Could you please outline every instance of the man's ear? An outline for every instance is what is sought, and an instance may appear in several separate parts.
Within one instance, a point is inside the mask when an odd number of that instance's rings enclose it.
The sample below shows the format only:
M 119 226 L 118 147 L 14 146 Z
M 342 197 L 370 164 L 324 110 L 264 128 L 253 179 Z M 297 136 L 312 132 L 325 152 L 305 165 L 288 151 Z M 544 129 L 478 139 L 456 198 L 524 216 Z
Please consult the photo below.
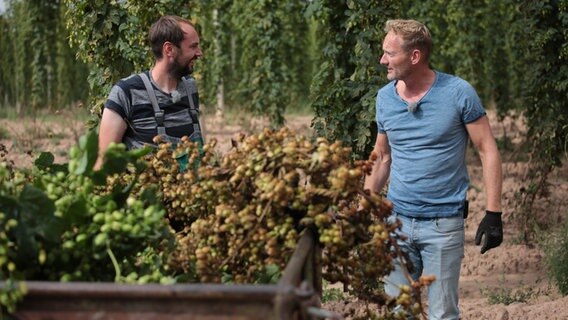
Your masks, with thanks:
M 174 46 L 171 42 L 165 41 L 162 48 L 163 54 L 166 57 L 172 57 L 174 53 Z
M 422 58 L 422 52 L 420 50 L 416 49 L 414 49 L 411 54 L 411 60 L 412 64 L 416 64 L 420 62 Z

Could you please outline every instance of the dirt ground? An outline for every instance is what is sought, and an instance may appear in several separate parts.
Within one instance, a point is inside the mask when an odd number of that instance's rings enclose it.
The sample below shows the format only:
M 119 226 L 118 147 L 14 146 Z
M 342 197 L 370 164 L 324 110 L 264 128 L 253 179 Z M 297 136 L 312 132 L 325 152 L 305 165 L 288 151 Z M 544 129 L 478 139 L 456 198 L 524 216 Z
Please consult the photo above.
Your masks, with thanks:
M 460 307 L 462 320 L 494 319 L 499 320 L 568 319 L 568 297 L 561 297 L 548 278 L 545 269 L 544 254 L 536 245 L 526 246 L 519 241 L 519 233 L 512 220 L 515 199 L 514 195 L 523 185 L 522 178 L 527 169 L 525 163 L 514 161 L 514 155 L 503 154 L 504 181 L 503 186 L 504 195 L 503 202 L 505 239 L 501 246 L 482 255 L 474 244 L 475 231 L 483 215 L 485 197 L 483 193 L 483 187 L 480 163 L 475 157 L 470 157 L 469 171 L 471 179 L 471 187 L 469 192 L 470 206 L 470 216 L 466 221 L 466 239 L 465 256 L 462 267 L 460 286 Z M 74 121 L 72 115 L 62 115 L 63 120 L 56 123 L 0 120 L 0 142 L 8 151 L 8 157 L 19 167 L 29 167 L 39 151 L 51 151 L 56 157 L 56 162 L 64 161 L 70 146 L 75 144 L 78 138 L 85 130 L 82 122 Z M 566 209 L 568 201 L 568 168 L 564 166 L 553 173 L 550 179 L 548 198 L 538 199 L 538 212 L 548 215 L 553 224 L 558 224 L 566 218 Z M 252 132 L 262 127 L 261 122 L 227 125 L 220 119 L 213 116 L 205 117 L 205 133 L 207 139 L 218 138 L 219 151 L 230 149 L 230 137 L 239 132 Z M 521 121 L 510 119 L 499 123 L 491 113 L 490 118 L 495 135 L 499 137 L 505 134 L 514 142 L 518 142 L 523 133 Z M 327 303 L 322 306 L 339 314 L 347 314 L 349 309 L 363 307 L 360 302 L 347 299 Z M 300 133 L 310 134 L 310 117 L 290 117 L 287 122 L 288 126 Z M 524 297 L 528 301 L 509 304 L 493 304 L 489 301 L 491 297 Z

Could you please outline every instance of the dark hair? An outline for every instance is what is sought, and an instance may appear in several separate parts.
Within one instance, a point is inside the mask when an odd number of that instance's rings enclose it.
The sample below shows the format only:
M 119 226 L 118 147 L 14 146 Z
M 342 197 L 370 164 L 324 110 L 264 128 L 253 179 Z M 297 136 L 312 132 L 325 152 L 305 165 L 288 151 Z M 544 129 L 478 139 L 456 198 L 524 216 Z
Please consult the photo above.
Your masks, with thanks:
M 184 34 L 179 24 L 185 23 L 195 27 L 189 20 L 172 15 L 162 17 L 153 24 L 149 30 L 148 39 L 151 49 L 156 59 L 162 59 L 162 47 L 165 42 L 170 42 L 178 47 L 184 38 Z
M 403 20 L 400 19 L 396 20 L 389 20 L 386 22 L 384 31 L 387 33 L 391 31 L 402 37 L 403 41 L 402 48 L 408 52 L 416 48 L 422 51 L 425 56 L 427 62 L 432 51 L 432 40 L 430 32 L 424 24 L 414 20 Z

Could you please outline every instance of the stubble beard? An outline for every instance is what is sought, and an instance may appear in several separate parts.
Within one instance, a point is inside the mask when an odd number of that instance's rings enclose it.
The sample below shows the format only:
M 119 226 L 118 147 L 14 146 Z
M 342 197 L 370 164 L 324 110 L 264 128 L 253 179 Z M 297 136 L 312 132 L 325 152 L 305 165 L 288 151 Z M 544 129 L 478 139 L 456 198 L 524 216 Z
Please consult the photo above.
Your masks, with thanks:
M 171 70 L 171 74 L 175 77 L 179 79 L 189 75 L 193 73 L 193 67 L 188 63 L 184 65 L 179 63 L 176 60 L 176 63 L 172 66 Z
M 399 67 L 396 69 L 391 69 L 393 70 L 389 73 L 387 73 L 387 79 L 390 81 L 396 80 L 397 81 L 402 81 L 407 78 L 407 77 L 410 73 L 409 68 Z

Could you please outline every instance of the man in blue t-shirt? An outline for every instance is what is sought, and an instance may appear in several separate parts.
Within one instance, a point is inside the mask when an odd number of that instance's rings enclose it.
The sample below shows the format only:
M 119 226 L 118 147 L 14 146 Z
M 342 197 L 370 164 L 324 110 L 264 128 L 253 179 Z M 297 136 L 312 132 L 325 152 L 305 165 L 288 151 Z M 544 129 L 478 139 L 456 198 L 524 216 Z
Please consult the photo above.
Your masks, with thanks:
M 402 249 L 407 252 L 414 269 L 409 273 L 415 281 L 422 275 L 433 275 L 437 278 L 428 289 L 429 319 L 459 319 L 458 300 L 458 284 L 461 264 L 464 254 L 464 212 L 467 208 L 466 196 L 469 180 L 466 165 L 466 151 L 468 138 L 472 140 L 480 156 L 483 169 L 483 177 L 487 199 L 485 216 L 478 228 L 475 241 L 477 245 L 482 244 L 481 253 L 498 246 L 502 241 L 501 200 L 502 178 L 501 159 L 485 112 L 473 87 L 463 79 L 433 70 L 429 66 L 429 58 L 432 48 L 431 36 L 426 26 L 414 20 L 391 20 L 386 22 L 382 56 L 379 62 L 387 67 L 387 77 L 391 82 L 379 90 L 376 102 L 376 119 L 378 126 L 378 134 L 374 150 L 377 156 L 372 173 L 365 179 L 365 188 L 378 194 L 390 178 L 387 197 L 393 204 L 393 215 L 402 221 L 402 232 L 407 238 L 400 243 Z M 409 284 L 401 265 L 397 263 L 396 268 L 386 280 L 385 289 L 390 296 L 398 295 L 400 285 Z

